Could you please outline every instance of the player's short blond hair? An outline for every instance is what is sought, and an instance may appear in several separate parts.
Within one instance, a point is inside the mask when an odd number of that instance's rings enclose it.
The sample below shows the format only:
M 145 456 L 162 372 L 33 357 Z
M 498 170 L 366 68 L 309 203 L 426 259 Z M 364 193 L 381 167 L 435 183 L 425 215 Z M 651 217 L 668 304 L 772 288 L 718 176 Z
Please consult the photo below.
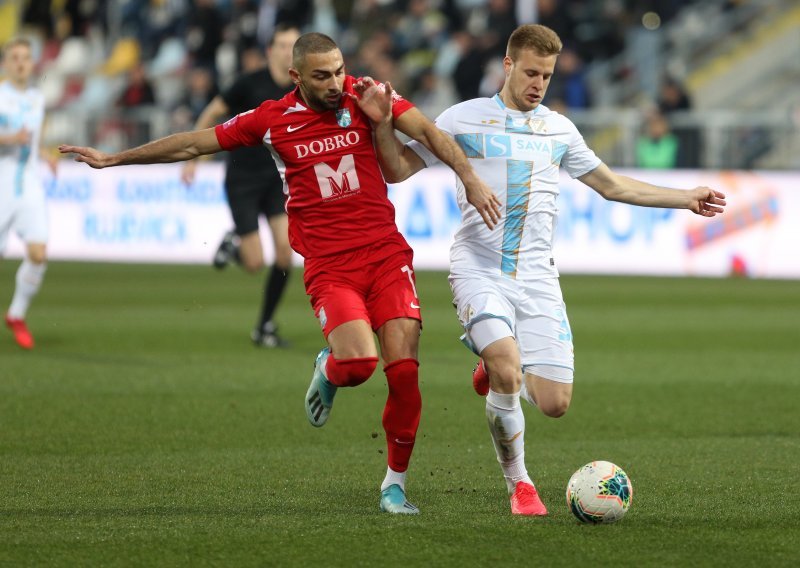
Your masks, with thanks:
M 25 37 L 14 37 L 6 42 L 2 47 L 2 54 L 3 58 L 13 47 L 22 46 L 26 47 L 31 51 L 33 47 L 31 40 Z
M 560 55 L 563 46 L 562 42 L 557 33 L 548 27 L 537 24 L 529 24 L 520 26 L 513 32 L 509 38 L 507 46 L 507 56 L 516 61 L 520 51 L 525 50 L 529 50 L 533 51 L 540 56 Z

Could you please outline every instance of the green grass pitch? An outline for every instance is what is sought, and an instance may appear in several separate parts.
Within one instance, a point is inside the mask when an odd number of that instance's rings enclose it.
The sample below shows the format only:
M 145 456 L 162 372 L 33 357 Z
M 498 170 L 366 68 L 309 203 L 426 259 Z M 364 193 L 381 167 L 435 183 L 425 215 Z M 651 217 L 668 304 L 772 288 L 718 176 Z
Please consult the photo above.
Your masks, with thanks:
M 406 489 L 423 514 L 415 518 L 390 517 L 378 511 L 378 487 L 386 469 L 381 414 L 387 390 L 381 372 L 360 388 L 340 392 L 329 423 L 319 431 L 307 424 L 302 402 L 322 338 L 296 271 L 277 321 L 293 347 L 281 351 L 255 350 L 247 337 L 256 314 L 261 281 L 232 268 L 220 274 L 205 266 L 135 266 L 53 262 L 28 318 L 38 344 L 34 352 L 21 352 L 4 329 L 0 335 L 0 566 L 352 566 L 795 566 L 800 564 L 800 283 L 775 281 L 565 276 L 561 279 L 576 343 L 576 380 L 572 408 L 561 420 L 547 419 L 527 405 L 527 465 L 551 513 L 547 518 L 512 518 L 485 422 L 483 400 L 472 392 L 469 379 L 475 360 L 458 342 L 459 331 L 444 273 L 418 273 L 425 325 L 421 341 L 422 423 Z M 613 526 L 578 525 L 565 506 L 565 484 L 574 470 L 592 459 L 606 459 L 622 465 L 632 479 L 634 494 L 629 516 Z M 18 261 L 0 262 L 0 305 L 7 306 Z

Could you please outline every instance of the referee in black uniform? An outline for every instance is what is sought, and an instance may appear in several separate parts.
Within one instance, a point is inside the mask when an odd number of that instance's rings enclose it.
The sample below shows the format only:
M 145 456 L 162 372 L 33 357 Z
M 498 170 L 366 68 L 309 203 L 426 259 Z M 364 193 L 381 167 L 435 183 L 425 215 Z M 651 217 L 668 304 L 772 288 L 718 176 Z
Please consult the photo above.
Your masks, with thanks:
M 258 229 L 260 214 L 266 217 L 273 239 L 275 250 L 275 262 L 267 276 L 259 319 L 250 337 L 257 346 L 272 347 L 286 346 L 286 342 L 279 336 L 272 318 L 286 286 L 292 262 L 292 251 L 288 238 L 288 219 L 285 209 L 285 198 L 283 184 L 274 161 L 268 151 L 262 147 L 244 147 L 228 153 L 225 182 L 225 188 L 236 231 L 227 232 L 214 257 L 214 265 L 221 269 L 234 260 L 251 273 L 258 273 L 264 267 L 264 255 Z M 213 99 L 199 116 L 195 125 L 196 130 L 208 128 L 227 118 L 259 106 L 263 101 L 280 99 L 295 87 L 288 72 L 292 62 L 292 49 L 301 32 L 294 26 L 282 24 L 277 26 L 266 51 L 267 68 L 242 75 L 224 92 Z M 184 164 L 183 181 L 188 184 L 193 183 L 197 161 L 191 161 Z

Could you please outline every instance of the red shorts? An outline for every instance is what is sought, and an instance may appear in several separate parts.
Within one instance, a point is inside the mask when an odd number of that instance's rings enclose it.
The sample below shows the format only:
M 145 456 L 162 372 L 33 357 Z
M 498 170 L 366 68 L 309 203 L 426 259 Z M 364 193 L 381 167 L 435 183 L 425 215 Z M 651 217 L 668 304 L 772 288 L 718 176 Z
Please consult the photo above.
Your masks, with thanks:
M 399 233 L 378 244 L 332 256 L 305 260 L 304 280 L 307 294 L 326 338 L 331 331 L 341 324 L 355 320 L 366 320 L 374 331 L 391 319 L 409 318 L 421 321 L 421 312 L 415 285 L 415 277 L 413 269 L 413 252 Z

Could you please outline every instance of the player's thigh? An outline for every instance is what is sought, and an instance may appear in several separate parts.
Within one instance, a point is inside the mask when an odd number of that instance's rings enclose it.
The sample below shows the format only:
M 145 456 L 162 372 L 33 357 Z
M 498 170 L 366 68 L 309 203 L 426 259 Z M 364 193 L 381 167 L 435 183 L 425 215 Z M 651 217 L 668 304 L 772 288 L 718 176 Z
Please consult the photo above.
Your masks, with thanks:
M 331 346 L 337 358 L 370 357 L 377 355 L 371 322 L 363 293 L 345 283 L 328 280 L 319 282 L 307 289 L 312 306 L 321 326 L 323 334 Z
M 26 192 L 12 224 L 13 229 L 26 245 L 26 251 L 33 262 L 42 264 L 46 259 L 46 245 L 49 235 L 47 211 L 43 187 L 26 187 Z
M 480 356 L 487 346 L 493 342 L 508 336 L 514 336 L 516 313 L 511 291 L 506 286 L 491 279 L 482 277 L 456 278 L 451 276 L 450 283 L 453 294 L 453 302 L 457 312 L 458 319 L 465 331 L 460 340 L 475 353 Z M 473 335 L 473 327 L 484 320 L 487 324 L 478 326 Z
M 4 251 L 8 240 L 8 236 L 10 232 L 13 218 L 13 209 L 10 203 L 6 203 L 0 200 L 0 257 L 2 257 Z
M 524 283 L 517 306 L 515 335 L 519 346 L 523 370 L 527 373 L 537 374 L 534 367 L 538 365 L 552 367 L 552 377 L 544 376 L 553 380 L 571 382 L 574 365 L 574 357 L 572 335 L 558 280 L 557 278 L 548 279 Z M 563 372 L 557 371 L 564 368 Z
M 329 344 L 333 353 L 337 359 L 344 359 L 373 357 L 378 356 L 370 323 L 362 319 L 358 319 L 345 322 L 333 328 L 326 338 Z
M 376 332 L 392 319 L 405 319 L 416 320 L 418 330 L 422 321 L 420 300 L 417 295 L 415 276 L 412 265 L 413 255 L 410 249 L 402 249 L 397 251 L 389 256 L 365 265 L 363 269 L 365 284 L 369 283 L 369 292 L 367 296 L 367 306 L 373 327 Z

